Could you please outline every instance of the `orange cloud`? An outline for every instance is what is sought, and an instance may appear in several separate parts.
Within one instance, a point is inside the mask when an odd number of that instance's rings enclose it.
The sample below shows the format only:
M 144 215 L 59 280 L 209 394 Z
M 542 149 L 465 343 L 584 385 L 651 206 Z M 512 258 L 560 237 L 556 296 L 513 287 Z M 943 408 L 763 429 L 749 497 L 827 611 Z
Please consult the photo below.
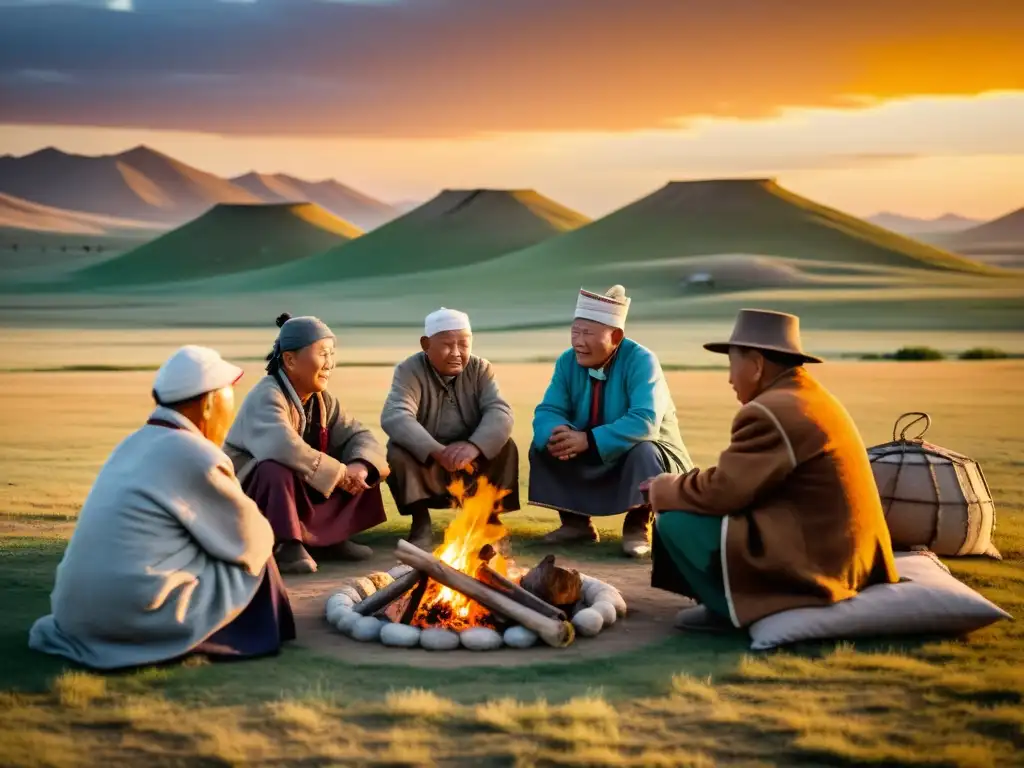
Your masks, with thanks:
M 920 94 L 974 94 L 992 90 L 1024 89 L 1024 57 L 1013 31 L 1024 29 L 1024 3 L 1007 0 L 869 0 L 848 4 L 806 0 L 558 0 L 517 0 L 513 3 L 443 0 L 360 6 L 291 0 L 287 17 L 281 4 L 214 4 L 202 29 L 182 23 L 173 10 L 139 10 L 131 15 L 41 7 L 0 11 L 0 123 L 135 127 L 241 134 L 455 137 L 494 133 L 553 131 L 629 131 L 674 125 L 696 114 L 748 118 L 769 115 L 786 106 L 856 106 L 858 96 L 881 99 Z

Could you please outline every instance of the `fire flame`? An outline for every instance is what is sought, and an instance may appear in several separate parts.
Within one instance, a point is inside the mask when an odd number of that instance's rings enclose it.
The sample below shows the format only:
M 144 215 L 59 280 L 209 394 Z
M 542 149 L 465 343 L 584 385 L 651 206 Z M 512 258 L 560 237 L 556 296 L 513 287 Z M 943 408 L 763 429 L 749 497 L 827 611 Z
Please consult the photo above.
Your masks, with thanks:
M 467 495 L 465 482 L 459 477 L 448 488 L 459 512 L 445 531 L 443 543 L 434 551 L 433 555 L 451 567 L 472 576 L 485 561 L 480 558 L 480 551 L 487 545 L 494 547 L 506 536 L 507 530 L 500 520 L 500 501 L 510 491 L 497 488 L 482 476 L 477 479 L 475 493 Z M 476 626 L 493 626 L 489 611 L 461 593 L 431 581 L 417 611 L 411 622 L 412 626 L 449 628 L 457 631 Z M 502 554 L 496 554 L 487 564 L 503 576 L 507 576 L 508 564 Z

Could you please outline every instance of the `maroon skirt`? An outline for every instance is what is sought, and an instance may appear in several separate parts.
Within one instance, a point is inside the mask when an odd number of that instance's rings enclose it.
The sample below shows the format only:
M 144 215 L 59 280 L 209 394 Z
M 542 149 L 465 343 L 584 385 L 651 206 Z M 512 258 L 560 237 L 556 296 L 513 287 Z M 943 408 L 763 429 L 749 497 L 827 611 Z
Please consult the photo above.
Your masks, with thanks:
M 386 515 L 379 485 L 354 495 L 338 490 L 328 499 L 306 484 L 293 469 L 274 461 L 264 461 L 259 463 L 243 485 L 246 494 L 255 501 L 272 526 L 276 542 L 297 541 L 312 547 L 325 547 L 338 544 L 385 521 Z

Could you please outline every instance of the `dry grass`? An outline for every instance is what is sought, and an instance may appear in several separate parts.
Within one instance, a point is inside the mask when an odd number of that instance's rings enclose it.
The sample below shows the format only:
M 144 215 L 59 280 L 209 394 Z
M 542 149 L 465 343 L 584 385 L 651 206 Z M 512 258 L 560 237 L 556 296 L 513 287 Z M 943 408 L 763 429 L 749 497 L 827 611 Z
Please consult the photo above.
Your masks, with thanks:
M 909 642 L 894 647 L 858 643 L 745 656 L 740 645 L 709 645 L 683 637 L 658 650 L 633 653 L 597 674 L 592 664 L 515 673 L 540 679 L 545 699 L 511 697 L 499 684 L 482 689 L 465 676 L 350 667 L 339 662 L 287 654 L 279 660 L 239 665 L 236 672 L 200 662 L 112 677 L 64 671 L 36 693 L 0 693 L 0 765 L 208 764 L 614 766 L 851 764 L 919 766 L 999 766 L 1013 764 L 1024 747 L 1024 624 L 1003 622 L 962 640 Z M 928 439 L 979 458 L 999 505 L 998 543 L 1005 560 L 949 560 L 956 575 L 1018 616 L 1024 612 L 1024 461 L 1021 451 L 1019 408 L 1024 362 L 1005 361 L 970 364 L 831 364 L 819 374 L 849 408 L 869 444 L 889 440 L 893 419 L 906 410 L 928 410 L 935 421 Z M 149 373 L 0 374 L 0 461 L 8 484 L 0 486 L 3 531 L 11 535 L 67 535 L 63 517 L 74 515 L 108 450 L 147 414 Z M 708 465 L 724 445 L 735 406 L 721 371 L 682 371 L 669 374 L 686 440 L 698 464 Z M 0 553 L 0 577 L 39 607 L 49 589 L 53 557 L 23 570 L 28 539 L 7 538 Z M 533 404 L 540 398 L 550 368 L 545 365 L 499 365 L 501 384 L 517 411 L 516 439 L 525 447 Z M 375 426 L 389 369 L 344 369 L 334 388 L 358 417 Z M 553 514 L 528 507 L 507 520 L 521 543 L 553 525 Z M 21 648 L 31 616 L 11 602 L 0 626 Z M 614 538 L 619 519 L 601 521 L 604 532 Z M 263 678 L 289 681 L 276 691 Z M 248 387 L 259 373 L 256 365 L 248 367 Z
M 52 686 L 58 700 L 62 706 L 76 708 L 87 707 L 95 701 L 104 697 L 106 693 L 106 679 L 93 674 L 81 672 L 67 671 L 55 679 Z
M 456 710 L 454 703 L 429 691 L 421 690 L 408 690 L 404 691 L 387 693 L 384 702 L 384 714 L 400 718 L 412 718 L 429 720 L 446 718 Z
M 94 760 L 123 760 L 131 754 L 151 765 L 168 765 L 190 755 L 228 765 L 336 761 L 372 765 L 490 764 L 555 765 L 713 765 L 723 760 L 747 765 L 817 761 L 896 765 L 1006 766 L 1024 744 L 1024 715 L 1018 703 L 987 706 L 964 700 L 933 685 L 944 671 L 938 664 L 926 680 L 918 666 L 892 664 L 890 654 L 867 654 L 865 663 L 851 664 L 857 653 L 842 647 L 810 666 L 793 665 L 785 654 L 745 662 L 736 674 L 718 684 L 676 674 L 667 694 L 614 702 L 592 694 L 559 703 L 497 699 L 471 706 L 420 690 L 393 692 L 379 705 L 282 701 L 226 707 L 193 707 L 152 694 L 144 698 L 89 688 L 90 706 L 65 699 L 68 688 L 82 690 L 81 679 L 46 694 L 5 698 L 0 703 L 0 743 L 7 752 L 4 764 L 49 765 L 49 757 L 74 743 Z M 831 676 L 830 671 L 865 670 L 858 683 Z M 867 670 L 885 669 L 885 682 L 868 676 Z

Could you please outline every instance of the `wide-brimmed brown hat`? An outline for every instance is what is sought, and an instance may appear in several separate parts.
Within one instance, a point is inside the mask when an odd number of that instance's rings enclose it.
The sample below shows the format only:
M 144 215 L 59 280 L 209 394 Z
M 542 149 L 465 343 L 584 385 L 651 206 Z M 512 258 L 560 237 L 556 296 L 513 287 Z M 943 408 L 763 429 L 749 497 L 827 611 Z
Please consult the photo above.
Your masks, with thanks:
M 801 345 L 799 318 L 795 315 L 767 310 L 751 309 L 740 309 L 729 341 L 704 344 L 704 348 L 714 353 L 727 353 L 732 346 L 777 352 L 798 357 L 806 362 L 821 363 L 822 359 L 805 353 Z

